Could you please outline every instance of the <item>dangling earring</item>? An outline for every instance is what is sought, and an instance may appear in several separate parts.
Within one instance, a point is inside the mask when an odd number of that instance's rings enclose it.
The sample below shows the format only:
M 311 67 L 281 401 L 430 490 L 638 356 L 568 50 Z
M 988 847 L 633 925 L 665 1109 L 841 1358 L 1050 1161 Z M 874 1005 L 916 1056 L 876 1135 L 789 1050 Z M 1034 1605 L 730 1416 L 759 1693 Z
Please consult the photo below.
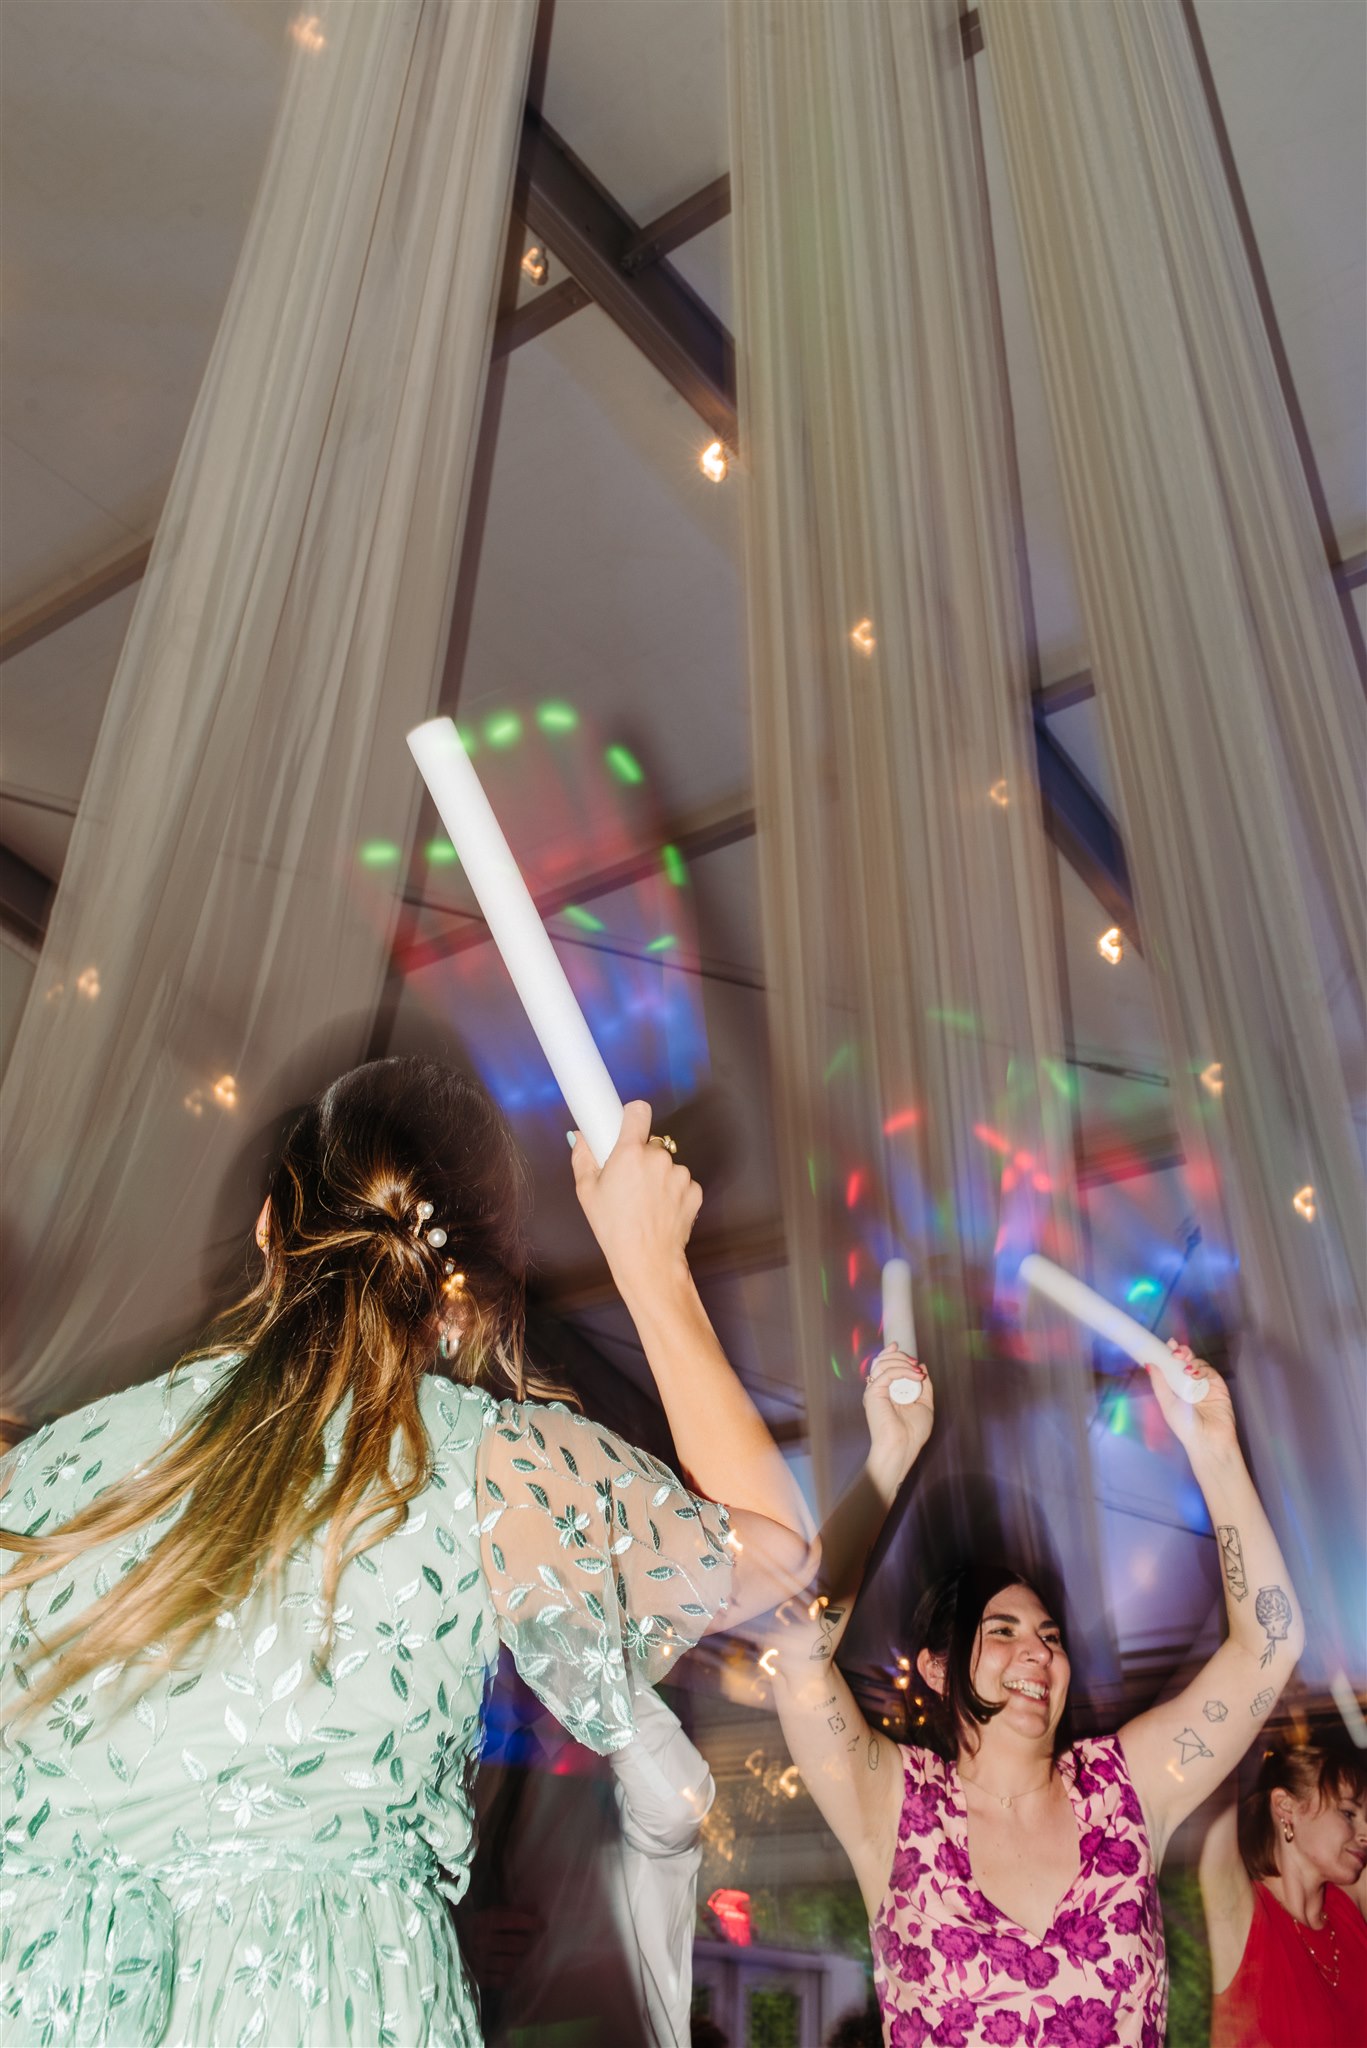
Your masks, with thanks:
M 1290 1843 L 1294 1838 L 1294 1829 L 1292 1825 L 1289 1821 L 1283 1821 L 1281 1825 L 1281 1830 L 1284 1841 Z
M 458 1348 L 459 1339 L 443 1329 L 439 1337 L 437 1348 L 438 1356 L 444 1361 L 449 1361 L 455 1354 Z

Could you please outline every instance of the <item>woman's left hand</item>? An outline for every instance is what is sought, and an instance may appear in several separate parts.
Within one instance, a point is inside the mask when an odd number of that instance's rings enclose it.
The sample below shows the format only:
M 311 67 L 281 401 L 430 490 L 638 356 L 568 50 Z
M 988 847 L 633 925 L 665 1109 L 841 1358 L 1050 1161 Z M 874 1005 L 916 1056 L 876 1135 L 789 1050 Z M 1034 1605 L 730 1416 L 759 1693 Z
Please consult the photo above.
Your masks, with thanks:
M 1206 1364 L 1196 1358 L 1190 1348 L 1170 1339 L 1168 1349 L 1186 1373 L 1206 1380 L 1207 1392 L 1203 1400 L 1191 1404 L 1176 1393 L 1161 1372 L 1149 1366 L 1150 1386 L 1166 1421 L 1193 1462 L 1204 1454 L 1221 1458 L 1238 1453 L 1237 1431 L 1230 1393 L 1226 1382 Z

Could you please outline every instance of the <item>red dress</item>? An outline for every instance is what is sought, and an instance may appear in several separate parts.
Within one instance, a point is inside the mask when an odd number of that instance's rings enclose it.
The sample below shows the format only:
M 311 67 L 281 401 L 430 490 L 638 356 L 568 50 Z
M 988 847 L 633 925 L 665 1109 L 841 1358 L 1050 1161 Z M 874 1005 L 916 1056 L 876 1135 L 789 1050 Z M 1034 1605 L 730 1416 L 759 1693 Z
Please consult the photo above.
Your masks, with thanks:
M 1336 1886 L 1325 1887 L 1325 1926 L 1316 1930 L 1301 1927 L 1262 1883 L 1254 1883 L 1252 1922 L 1239 1968 L 1229 1987 L 1213 1997 L 1211 2048 L 1347 2048 L 1367 2040 L 1367 1923 L 1351 1898 Z

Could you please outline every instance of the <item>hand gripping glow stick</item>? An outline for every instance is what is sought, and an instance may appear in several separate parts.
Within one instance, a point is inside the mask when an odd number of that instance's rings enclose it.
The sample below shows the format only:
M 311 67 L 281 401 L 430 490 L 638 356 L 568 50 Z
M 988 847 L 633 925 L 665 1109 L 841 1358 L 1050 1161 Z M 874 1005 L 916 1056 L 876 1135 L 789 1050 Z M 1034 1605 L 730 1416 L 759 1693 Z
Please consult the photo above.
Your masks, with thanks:
M 909 1356 L 914 1357 L 916 1342 L 911 1288 L 912 1272 L 907 1260 L 895 1258 L 886 1262 L 882 1269 L 882 1320 L 885 1345 L 894 1345 Z M 898 1405 L 910 1405 L 920 1397 L 923 1383 L 919 1380 L 905 1377 L 890 1382 L 889 1398 Z
M 1020 1272 L 1027 1285 L 1046 1296 L 1065 1312 L 1118 1347 L 1139 1363 L 1161 1371 L 1174 1393 L 1192 1405 L 1206 1398 L 1209 1383 L 1186 1373 L 1181 1364 L 1156 1336 L 1066 1271 L 1039 1255 L 1030 1254 L 1022 1261 Z
M 473 889 L 487 923 L 570 1112 L 599 1166 L 603 1165 L 620 1135 L 623 1106 L 493 811 L 449 716 L 426 722 L 406 735 L 408 744 Z

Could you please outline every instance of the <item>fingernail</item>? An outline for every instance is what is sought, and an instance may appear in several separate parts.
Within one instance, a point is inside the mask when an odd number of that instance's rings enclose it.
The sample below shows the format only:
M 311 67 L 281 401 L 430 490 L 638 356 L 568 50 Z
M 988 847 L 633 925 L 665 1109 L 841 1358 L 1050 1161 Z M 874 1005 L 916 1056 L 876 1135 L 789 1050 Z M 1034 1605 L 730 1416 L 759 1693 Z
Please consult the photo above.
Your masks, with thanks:
M 571 1130 L 566 1132 L 567 1144 L 573 1149 L 577 1141 L 577 1133 Z

